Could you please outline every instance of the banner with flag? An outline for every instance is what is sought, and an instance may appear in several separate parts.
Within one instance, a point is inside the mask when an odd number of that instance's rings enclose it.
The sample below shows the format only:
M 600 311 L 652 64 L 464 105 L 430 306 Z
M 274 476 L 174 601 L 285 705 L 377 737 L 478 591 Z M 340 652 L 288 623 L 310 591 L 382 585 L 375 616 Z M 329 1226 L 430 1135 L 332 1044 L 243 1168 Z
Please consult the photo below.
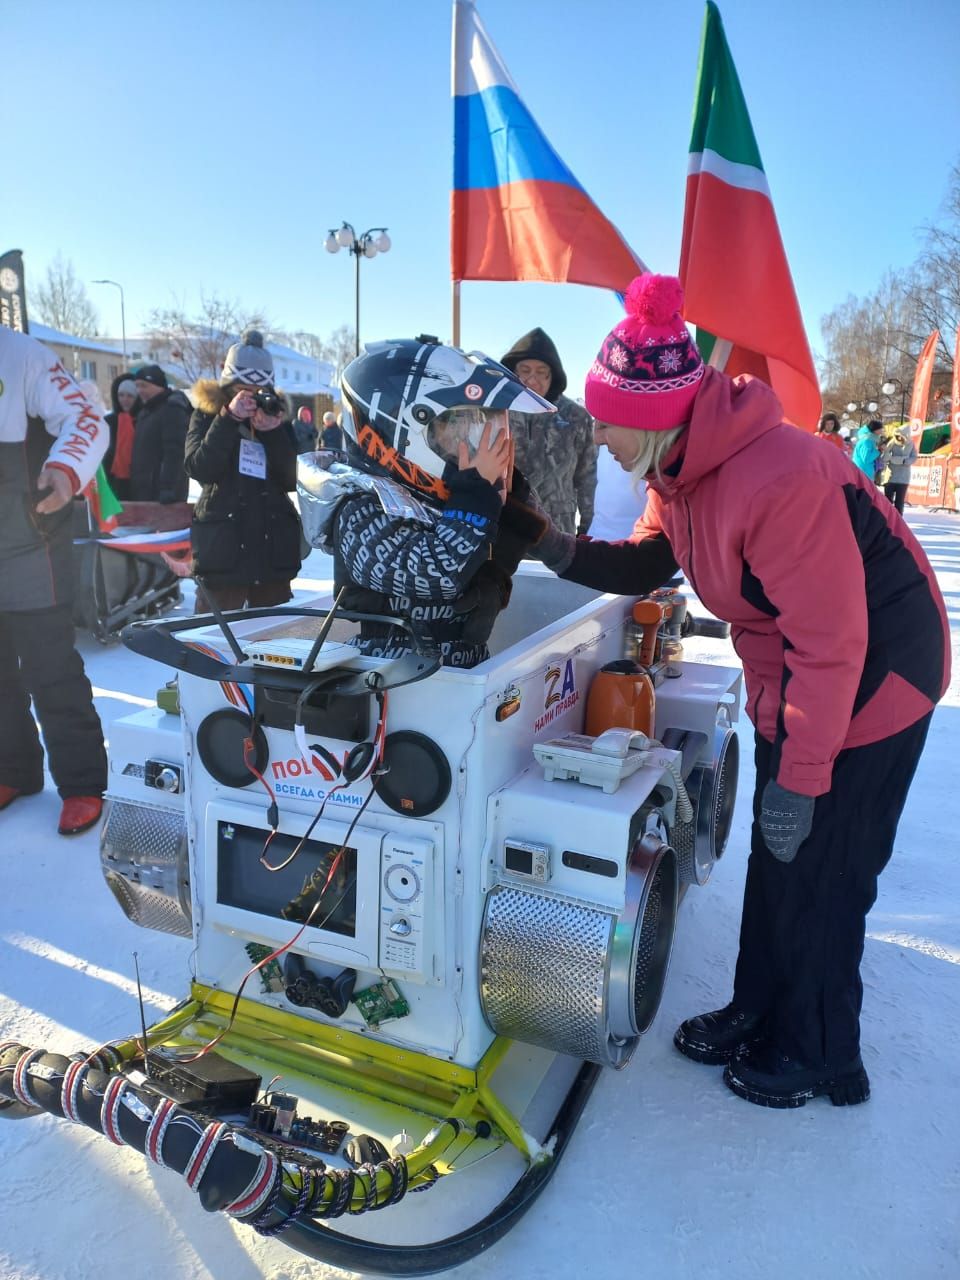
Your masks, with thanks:
M 29 328 L 27 314 L 24 272 L 21 250 L 11 250 L 0 256 L 0 324 L 21 333 L 27 333 Z
M 738 77 L 716 4 L 708 0 L 701 49 L 689 160 L 680 269 L 686 297 L 684 316 L 698 326 L 697 340 L 705 359 L 731 375 L 753 373 L 768 383 L 780 398 L 787 420 L 812 431 L 817 425 L 821 404 L 819 385 L 760 155 Z
M 920 443 L 926 419 L 932 377 L 936 356 L 937 344 L 939 340 L 939 330 L 935 329 L 928 337 L 918 359 L 911 400 L 909 422 L 911 439 L 919 451 Z
M 470 0 L 455 0 L 453 22 L 454 170 L 451 217 L 451 263 L 453 280 L 536 281 L 585 284 L 624 292 L 633 277 L 647 268 L 604 216 L 554 150 L 531 115 Z

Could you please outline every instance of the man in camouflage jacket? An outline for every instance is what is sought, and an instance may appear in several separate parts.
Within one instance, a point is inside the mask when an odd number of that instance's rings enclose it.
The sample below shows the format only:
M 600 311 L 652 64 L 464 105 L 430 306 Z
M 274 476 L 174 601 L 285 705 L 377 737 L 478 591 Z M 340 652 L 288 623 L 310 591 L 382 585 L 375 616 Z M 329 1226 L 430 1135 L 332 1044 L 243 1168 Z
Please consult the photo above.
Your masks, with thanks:
M 593 517 L 596 482 L 597 450 L 593 437 L 593 419 L 583 407 L 564 395 L 567 379 L 554 344 L 542 329 L 536 328 L 516 342 L 501 361 L 531 390 L 557 405 L 556 414 L 527 415 L 511 414 L 511 434 L 515 442 L 517 467 L 527 479 L 545 511 L 559 528 L 568 533 L 588 529 Z

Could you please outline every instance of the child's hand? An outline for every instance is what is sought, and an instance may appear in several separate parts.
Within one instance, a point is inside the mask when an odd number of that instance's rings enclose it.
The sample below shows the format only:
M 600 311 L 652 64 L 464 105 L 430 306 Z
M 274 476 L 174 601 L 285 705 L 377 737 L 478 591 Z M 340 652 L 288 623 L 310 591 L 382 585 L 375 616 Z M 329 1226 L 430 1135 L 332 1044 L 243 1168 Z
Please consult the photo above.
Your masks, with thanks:
M 507 472 L 511 456 L 511 443 L 508 430 L 500 430 L 491 442 L 492 423 L 488 421 L 484 426 L 478 446 L 471 460 L 466 442 L 460 442 L 458 457 L 460 471 L 473 468 L 501 493 L 501 500 L 505 497 Z

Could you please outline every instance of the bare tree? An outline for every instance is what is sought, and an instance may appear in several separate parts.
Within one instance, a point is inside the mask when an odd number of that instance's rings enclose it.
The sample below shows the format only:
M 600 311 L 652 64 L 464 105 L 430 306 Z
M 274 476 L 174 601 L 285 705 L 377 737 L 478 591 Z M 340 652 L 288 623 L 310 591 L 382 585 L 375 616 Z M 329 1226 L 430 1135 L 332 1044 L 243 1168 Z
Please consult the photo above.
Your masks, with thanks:
M 309 331 L 287 331 L 273 330 L 271 334 L 271 340 L 287 346 L 296 351 L 315 359 L 325 359 L 323 352 L 324 342 L 318 335 Z
M 41 322 L 69 334 L 84 337 L 96 337 L 98 330 L 98 315 L 82 283 L 77 279 L 72 262 L 64 259 L 59 252 L 48 266 L 46 275 L 42 283 L 36 287 L 32 300 L 32 307 Z
M 320 344 L 319 356 L 329 361 L 334 365 L 335 375 L 335 381 L 339 382 L 342 373 L 346 366 L 356 357 L 356 334 L 353 328 L 345 324 L 337 328 Z
M 913 295 L 918 318 L 928 334 L 935 328 L 939 330 L 938 363 L 949 368 L 952 363 L 955 337 L 960 318 L 960 164 L 951 171 L 947 195 L 938 220 L 925 228 L 925 244 L 915 268 Z
M 914 264 L 904 271 L 888 273 L 875 293 L 862 298 L 850 297 L 821 320 L 827 350 L 821 364 L 825 408 L 840 410 L 847 402 L 877 401 L 886 414 L 899 416 L 903 403 L 903 387 L 908 392 L 914 378 L 917 358 L 930 332 L 937 328 L 940 334 L 933 381 L 934 395 L 942 397 L 949 383 L 955 337 L 960 317 L 960 165 L 950 175 L 948 194 L 936 221 L 926 226 L 923 249 Z M 901 383 L 893 397 L 883 401 L 880 388 L 890 378 Z
M 191 383 L 199 379 L 218 376 L 228 349 L 246 329 L 253 328 L 265 332 L 271 327 L 262 309 L 247 311 L 236 301 L 214 295 L 201 295 L 201 306 L 198 315 L 188 316 L 182 305 L 151 311 L 148 321 L 151 346 L 166 353 L 170 363 L 181 368 L 185 382 Z
M 838 412 L 849 402 L 880 402 L 882 385 L 892 377 L 908 383 L 923 339 L 917 337 L 915 308 L 909 277 L 901 273 L 888 273 L 875 293 L 862 298 L 851 296 L 822 319 L 821 326 L 827 349 L 821 364 L 825 408 Z

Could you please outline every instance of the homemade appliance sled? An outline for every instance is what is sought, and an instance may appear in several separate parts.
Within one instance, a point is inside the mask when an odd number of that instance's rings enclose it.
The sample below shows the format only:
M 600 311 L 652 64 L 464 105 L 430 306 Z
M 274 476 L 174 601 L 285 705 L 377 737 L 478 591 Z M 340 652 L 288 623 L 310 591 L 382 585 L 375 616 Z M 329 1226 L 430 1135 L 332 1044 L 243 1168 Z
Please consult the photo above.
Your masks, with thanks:
M 664 644 L 639 646 L 652 679 L 622 657 L 637 650 L 638 625 L 665 637 L 679 600 L 635 603 L 522 571 L 484 663 L 468 671 L 441 667 L 423 652 L 392 661 L 364 657 L 342 641 L 359 616 L 293 608 L 230 615 L 222 627 L 207 618 L 136 624 L 124 636 L 128 646 L 179 669 L 180 716 L 147 709 L 114 723 L 111 736 L 109 806 L 102 838 L 103 874 L 128 918 L 191 939 L 189 998 L 143 1035 L 71 1059 L 15 1042 L 0 1045 L 0 1115 L 28 1115 L 42 1109 L 85 1124 L 185 1177 L 205 1208 L 222 1210 L 324 1262 L 363 1272 L 418 1276 L 456 1265 L 484 1249 L 517 1222 L 555 1170 L 602 1066 L 625 1067 L 660 1003 L 681 892 L 705 881 L 727 838 L 736 783 L 740 670 L 683 662 Z

